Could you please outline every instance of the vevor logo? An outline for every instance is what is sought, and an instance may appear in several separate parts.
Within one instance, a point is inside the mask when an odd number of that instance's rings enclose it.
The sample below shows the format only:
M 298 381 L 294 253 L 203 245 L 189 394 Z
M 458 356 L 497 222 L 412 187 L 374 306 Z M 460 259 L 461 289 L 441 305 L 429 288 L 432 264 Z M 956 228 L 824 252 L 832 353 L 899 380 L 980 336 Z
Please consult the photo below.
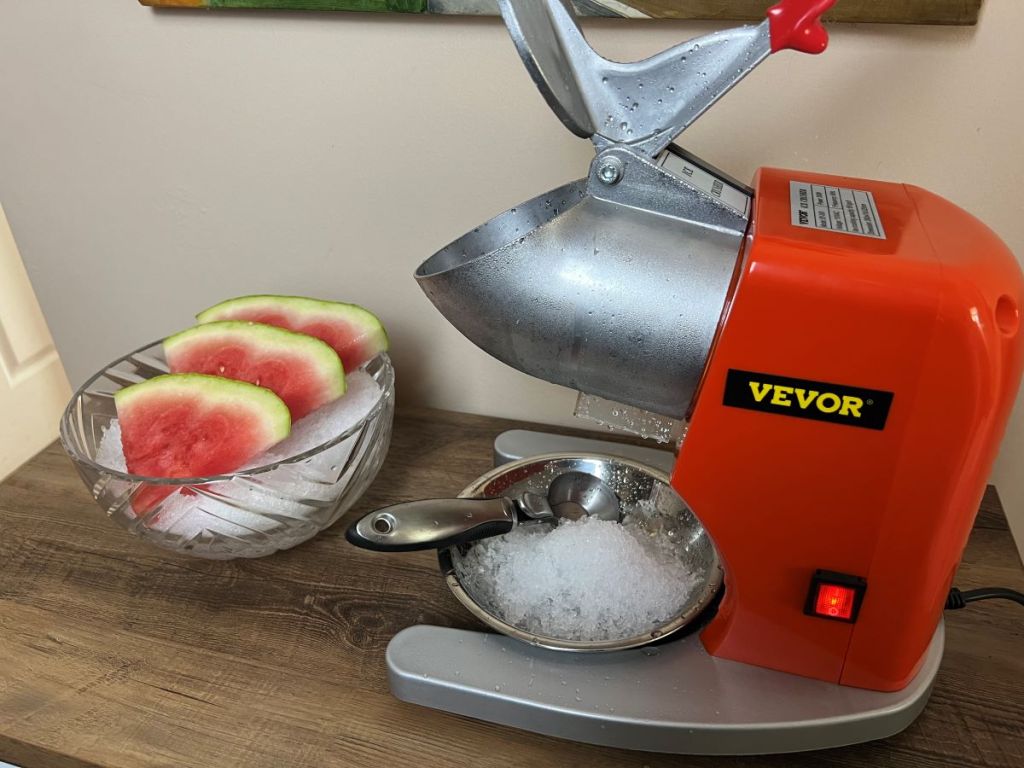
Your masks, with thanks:
M 877 430 L 884 429 L 894 393 L 829 383 L 730 369 L 728 373 L 723 401 L 726 406 Z

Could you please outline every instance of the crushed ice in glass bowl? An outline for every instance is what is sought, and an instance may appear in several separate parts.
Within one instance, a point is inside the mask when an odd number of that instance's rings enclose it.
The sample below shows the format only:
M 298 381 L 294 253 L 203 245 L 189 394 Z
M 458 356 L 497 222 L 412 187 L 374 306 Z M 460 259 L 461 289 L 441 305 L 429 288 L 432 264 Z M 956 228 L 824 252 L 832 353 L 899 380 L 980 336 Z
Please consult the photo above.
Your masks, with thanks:
M 346 376 L 346 394 L 294 423 L 290 436 L 233 473 L 208 477 L 183 479 L 151 478 L 130 474 L 125 467 L 113 394 L 122 388 L 168 372 L 160 341 L 121 357 L 88 380 L 72 397 L 60 421 L 60 441 L 99 507 L 115 522 L 146 541 L 168 550 L 209 559 L 254 558 L 301 544 L 337 521 L 365 491 L 380 470 L 390 442 L 394 408 L 394 370 L 387 354 L 382 354 Z M 133 510 L 132 499 L 142 490 L 155 485 L 174 489 L 167 497 L 140 516 Z

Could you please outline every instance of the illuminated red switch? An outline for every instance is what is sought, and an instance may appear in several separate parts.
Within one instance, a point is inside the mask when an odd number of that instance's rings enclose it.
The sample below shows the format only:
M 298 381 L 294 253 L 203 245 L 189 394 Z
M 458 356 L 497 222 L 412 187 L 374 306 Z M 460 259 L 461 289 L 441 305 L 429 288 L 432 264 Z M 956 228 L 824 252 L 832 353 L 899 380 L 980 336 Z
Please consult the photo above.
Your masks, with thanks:
M 817 570 L 812 577 L 811 584 L 804 610 L 807 615 L 851 623 L 855 621 L 866 589 L 866 582 L 863 578 L 825 570 Z

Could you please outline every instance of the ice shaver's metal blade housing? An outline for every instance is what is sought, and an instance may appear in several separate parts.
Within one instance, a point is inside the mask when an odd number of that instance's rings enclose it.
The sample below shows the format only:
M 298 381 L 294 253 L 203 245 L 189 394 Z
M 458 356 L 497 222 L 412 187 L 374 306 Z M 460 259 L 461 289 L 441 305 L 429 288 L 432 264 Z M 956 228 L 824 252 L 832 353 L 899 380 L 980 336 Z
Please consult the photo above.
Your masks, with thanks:
M 586 178 L 559 187 L 503 213 L 447 246 L 422 264 L 415 274 L 423 290 L 449 321 L 478 346 L 509 365 L 541 379 L 674 418 L 684 417 L 695 393 L 721 316 L 750 219 L 752 190 L 668 143 L 772 52 L 783 47 L 821 48 L 817 16 L 832 0 L 785 0 L 763 24 L 724 31 L 687 42 L 641 62 L 620 64 L 606 60 L 589 48 L 565 0 L 501 0 L 501 11 L 523 61 L 550 106 L 570 130 L 593 141 L 598 153 Z M 794 6 L 805 12 L 792 18 Z
M 447 319 L 475 344 L 512 367 L 551 382 L 677 418 L 682 416 L 699 380 L 724 303 L 746 227 L 746 214 L 702 200 L 702 194 L 648 159 L 622 148 L 611 148 L 595 160 L 590 177 L 550 191 L 496 217 L 428 259 L 415 273 L 422 288 Z M 631 182 L 609 186 L 597 179 L 603 160 L 619 161 Z

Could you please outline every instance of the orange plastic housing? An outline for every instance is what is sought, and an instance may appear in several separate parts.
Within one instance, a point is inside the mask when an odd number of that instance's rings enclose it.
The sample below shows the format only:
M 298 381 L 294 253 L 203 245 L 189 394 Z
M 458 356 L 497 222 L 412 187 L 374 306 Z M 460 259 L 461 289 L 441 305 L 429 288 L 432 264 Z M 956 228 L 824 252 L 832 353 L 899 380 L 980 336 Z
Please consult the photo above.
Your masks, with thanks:
M 905 687 L 917 671 L 938 622 L 1020 384 L 1022 360 L 1019 308 L 1024 300 L 1024 281 L 1014 256 L 988 227 L 942 198 L 911 186 L 764 168 L 758 173 L 752 233 L 695 404 L 671 482 L 709 529 L 725 561 L 725 595 L 717 615 L 701 634 L 707 650 L 717 656 L 862 688 L 890 691 Z M 791 222 L 790 180 L 869 191 L 874 197 L 887 238 L 879 239 L 794 226 Z M 794 417 L 791 412 L 830 385 L 892 393 L 891 405 L 883 429 Z M 863 578 L 867 586 L 853 624 L 804 613 L 813 574 L 820 569 Z M 768 413 L 724 404 L 729 370 L 807 380 L 825 385 L 782 392 Z M 764 385 L 740 382 L 771 403 Z M 858 415 L 857 398 L 848 402 L 848 423 Z M 825 398 L 822 407 L 836 411 L 838 399 Z

